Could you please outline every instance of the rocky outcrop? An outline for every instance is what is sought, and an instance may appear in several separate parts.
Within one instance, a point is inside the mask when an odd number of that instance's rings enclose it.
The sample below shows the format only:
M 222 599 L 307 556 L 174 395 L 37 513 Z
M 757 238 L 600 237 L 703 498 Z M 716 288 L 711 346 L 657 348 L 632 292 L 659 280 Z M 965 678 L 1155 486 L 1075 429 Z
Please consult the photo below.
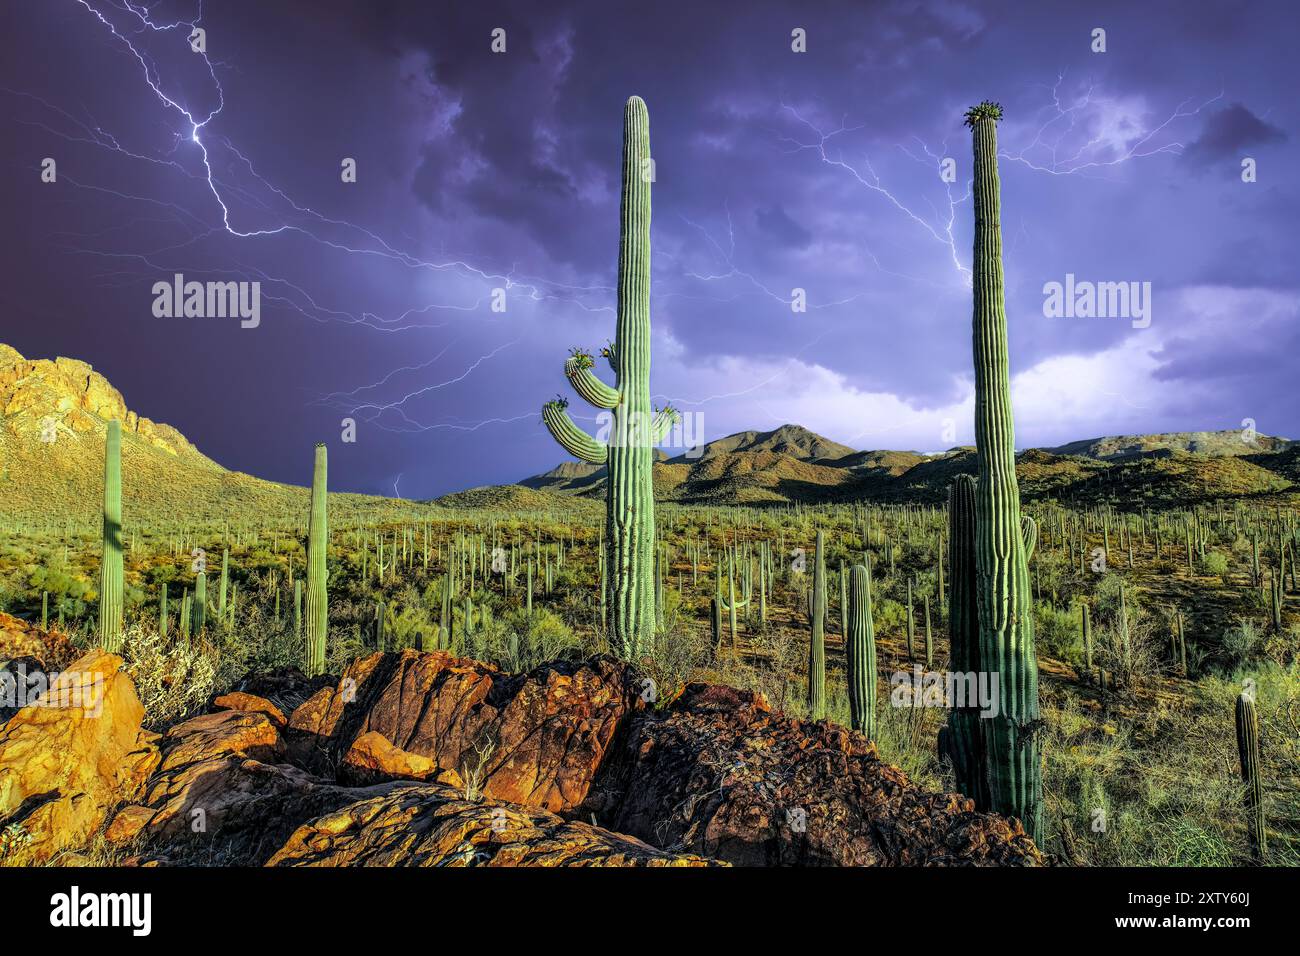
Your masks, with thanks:
M 625 867 L 697 867 L 717 864 L 697 856 L 660 851 L 637 839 L 579 822 L 568 821 L 544 810 L 466 799 L 461 791 L 447 786 L 405 786 L 343 808 L 299 828 L 269 861 L 270 866 L 431 866 L 548 867 L 570 866 Z
M 159 761 L 156 736 L 142 730 L 143 708 L 128 677 L 121 670 L 121 658 L 95 649 L 63 669 L 42 696 L 13 715 L 0 731 L 0 826 L 18 825 L 24 834 L 31 861 L 44 862 L 65 848 L 82 846 L 102 824 L 109 810 L 125 795 L 135 793 Z
M 641 704 L 633 676 L 623 665 L 603 657 L 578 664 L 552 663 L 525 675 L 509 675 L 486 663 L 453 657 L 445 652 L 423 653 L 410 650 L 395 654 L 375 654 L 352 663 L 336 686 L 322 690 L 291 714 L 289 728 L 291 752 L 302 765 L 319 768 L 337 765 L 358 738 L 373 731 L 404 752 L 428 758 L 439 769 L 456 771 L 490 798 L 563 812 L 581 804 L 621 722 Z
M 94 650 L 61 675 L 50 692 L 89 701 L 91 708 L 25 706 L 0 730 L 0 823 L 16 822 L 31 837 L 30 854 L 36 862 L 85 843 L 116 807 L 102 833 L 140 864 L 292 865 L 691 866 L 720 862 L 744 865 L 1038 865 L 1044 860 L 1016 821 L 976 812 L 964 797 L 924 791 L 880 758 L 864 737 L 828 723 L 800 721 L 772 712 L 760 695 L 695 683 L 664 710 L 642 706 L 637 675 L 611 659 L 547 665 L 520 676 L 443 653 L 376 654 L 354 662 L 341 679 L 313 683 L 290 671 L 217 697 L 211 711 L 176 724 L 161 737 L 141 731 L 142 708 L 117 657 Z
M 1018 821 L 975 811 L 972 802 L 957 794 L 927 792 L 911 783 L 900 770 L 880 760 L 873 745 L 860 735 L 826 722 L 800 721 L 772 712 L 761 696 L 721 686 L 693 684 L 663 713 L 644 713 L 632 721 L 622 748 L 603 768 L 588 804 L 607 826 L 656 843 L 745 865 L 895 866 L 900 865 L 1041 865 L 1044 860 Z

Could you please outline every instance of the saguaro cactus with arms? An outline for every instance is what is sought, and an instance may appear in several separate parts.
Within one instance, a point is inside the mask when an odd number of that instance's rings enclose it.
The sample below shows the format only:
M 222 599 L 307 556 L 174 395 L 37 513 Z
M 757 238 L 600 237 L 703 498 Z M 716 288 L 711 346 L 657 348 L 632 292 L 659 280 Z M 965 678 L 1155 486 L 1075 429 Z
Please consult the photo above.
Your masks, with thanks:
M 568 402 L 560 397 L 543 406 L 543 421 L 557 441 L 575 457 L 591 463 L 607 465 L 607 520 L 610 542 L 606 557 L 611 612 L 610 643 L 616 654 L 631 661 L 651 652 L 655 631 L 653 449 L 678 418 L 670 406 L 654 413 L 650 401 L 650 227 L 652 174 L 646 105 L 635 95 L 627 101 L 624 114 L 621 211 L 616 339 L 603 353 L 615 374 L 616 385 L 611 387 L 593 374 L 594 359 L 590 353 L 576 349 L 565 364 L 565 373 L 575 390 L 591 405 L 609 412 L 608 441 L 597 441 L 577 427 L 566 412 Z

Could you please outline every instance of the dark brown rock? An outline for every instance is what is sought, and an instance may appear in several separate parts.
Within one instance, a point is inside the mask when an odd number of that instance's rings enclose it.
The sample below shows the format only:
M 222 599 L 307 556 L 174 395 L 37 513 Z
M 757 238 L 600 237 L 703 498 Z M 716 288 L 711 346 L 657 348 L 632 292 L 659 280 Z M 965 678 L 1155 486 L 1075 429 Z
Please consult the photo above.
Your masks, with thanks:
M 569 822 L 548 811 L 489 801 L 469 801 L 456 789 L 433 785 L 405 786 L 349 805 L 299 828 L 267 863 L 271 866 L 448 866 L 533 867 L 585 866 L 612 867 L 693 867 L 715 865 L 697 856 L 662 852 L 636 839 L 580 822 Z
M 624 744 L 603 768 L 588 804 L 609 827 L 669 847 L 745 865 L 1041 865 L 1044 860 L 1018 821 L 974 811 L 972 802 L 957 794 L 928 792 L 912 784 L 900 770 L 879 760 L 874 746 L 860 735 L 825 722 L 799 721 L 771 711 L 762 697 L 728 688 L 693 683 L 665 713 L 641 713 L 631 721 Z

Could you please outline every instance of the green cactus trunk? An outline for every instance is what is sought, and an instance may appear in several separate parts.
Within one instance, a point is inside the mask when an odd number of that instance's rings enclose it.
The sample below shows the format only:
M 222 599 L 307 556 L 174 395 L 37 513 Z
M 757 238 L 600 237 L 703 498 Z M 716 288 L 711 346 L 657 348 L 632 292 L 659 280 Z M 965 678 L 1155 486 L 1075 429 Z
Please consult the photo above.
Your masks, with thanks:
M 981 673 L 975 542 L 976 481 L 971 475 L 958 475 L 949 491 L 949 606 L 950 668 L 956 675 Z M 989 802 L 987 787 L 983 774 L 984 754 L 980 709 L 975 701 L 965 701 L 966 706 L 954 707 L 941 734 L 941 752 L 951 761 L 957 790 L 973 799 L 978 810 L 987 810 Z
M 111 420 L 107 425 L 104 475 L 103 528 L 103 542 L 99 597 L 99 638 L 103 649 L 115 653 L 120 651 L 122 642 L 123 604 L 123 556 L 121 490 L 121 421 Z
M 1245 788 L 1245 808 L 1247 813 L 1252 855 L 1256 862 L 1262 862 L 1266 851 L 1261 770 L 1259 751 L 1259 727 L 1254 699 L 1245 692 L 1238 696 L 1236 707 L 1236 731 L 1242 778 Z
M 1015 471 L 1015 443 L 1010 391 L 1001 243 L 996 124 L 1002 111 L 991 104 L 973 109 L 967 116 L 973 134 L 975 231 L 973 263 L 973 347 L 975 371 L 975 426 L 979 482 L 976 489 L 976 564 L 981 666 L 1000 682 L 999 713 L 983 720 L 990 809 L 1018 817 L 1036 840 L 1042 835 L 1042 789 L 1039 732 L 1038 676 L 1026 545 L 1022 537 L 1019 492 Z
M 314 474 L 311 493 L 307 556 L 306 615 L 306 672 L 309 677 L 324 673 L 328 622 L 327 563 L 328 526 L 327 509 L 327 450 L 325 444 L 317 444 L 315 448 Z
M 655 524 L 652 473 L 653 448 L 676 418 L 676 413 L 667 408 L 652 417 L 649 383 L 650 363 L 650 275 L 651 165 L 647 111 L 643 100 L 634 96 L 627 101 L 624 116 L 619 264 L 616 339 L 606 354 L 616 375 L 616 388 L 605 384 L 591 372 L 592 360 L 586 353 L 575 353 L 566 364 L 565 372 L 577 392 L 592 405 L 612 411 L 608 442 L 602 443 L 581 432 L 565 412 L 566 400 L 549 401 L 543 410 L 543 420 L 557 441 L 575 456 L 592 463 L 607 464 L 607 527 L 610 541 L 606 561 L 611 616 L 610 646 L 624 660 L 637 660 L 652 652 L 655 633 Z
M 825 718 L 825 654 L 824 631 L 826 615 L 826 587 L 824 557 L 824 531 L 818 530 L 816 535 L 813 589 L 809 609 L 811 628 L 811 636 L 808 675 L 808 708 L 812 720 L 820 720 Z
M 167 635 L 168 625 L 168 596 L 167 583 L 163 582 L 161 588 L 161 593 L 159 607 L 159 634 L 160 638 L 165 639 Z
M 193 618 L 192 625 L 192 633 L 197 636 L 202 633 L 206 625 L 206 612 L 207 608 L 206 591 L 206 571 L 199 571 L 196 576 L 195 587 L 192 609 Z
M 226 622 L 227 601 L 229 588 L 229 549 L 223 549 L 222 564 L 218 595 L 218 617 L 224 626 Z
M 653 592 L 653 553 L 655 538 L 654 498 L 652 480 L 652 444 L 645 433 L 651 421 L 649 381 L 650 363 L 650 254 L 651 186 L 647 174 L 650 152 L 647 110 L 640 98 L 632 97 L 625 107 L 618 293 L 618 317 L 613 359 L 620 399 L 614 417 L 608 454 L 609 466 L 607 516 L 611 545 L 608 558 L 612 597 L 612 645 L 626 659 L 636 659 L 651 652 L 654 635 Z
M 876 652 L 871 603 L 870 572 L 864 565 L 855 565 L 849 576 L 846 647 L 851 728 L 865 735 L 869 739 L 874 739 L 876 732 L 876 695 L 877 675 Z

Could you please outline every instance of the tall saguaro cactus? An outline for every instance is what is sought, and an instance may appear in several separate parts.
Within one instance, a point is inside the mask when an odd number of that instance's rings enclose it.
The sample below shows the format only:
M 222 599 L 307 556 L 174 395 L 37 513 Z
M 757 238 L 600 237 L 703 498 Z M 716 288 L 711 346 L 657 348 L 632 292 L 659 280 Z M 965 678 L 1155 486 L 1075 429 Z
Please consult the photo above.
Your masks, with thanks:
M 1038 839 L 1042 831 L 1042 785 L 1040 764 L 1038 681 L 1026 544 L 1022 533 L 1010 389 L 1002 259 L 996 125 L 1003 115 L 999 105 L 986 101 L 967 111 L 965 119 L 973 137 L 975 230 L 973 264 L 973 346 L 975 373 L 975 425 L 979 482 L 975 493 L 977 602 L 980 640 L 980 666 L 1000 681 L 999 712 L 982 720 L 990 804 L 993 810 L 1019 817 L 1031 835 Z
M 824 531 L 818 530 L 816 535 L 813 589 L 809 599 L 809 610 L 811 633 L 808 675 L 808 705 L 810 717 L 814 720 L 825 719 L 825 654 L 824 633 L 827 605 L 824 554 Z
M 327 449 L 323 443 L 316 445 L 312 488 L 311 493 L 307 556 L 306 615 L 306 671 L 309 677 L 324 673 L 328 617 L 327 573 L 326 558 L 328 539 L 327 504 Z
M 678 417 L 669 406 L 652 415 L 649 385 L 650 357 L 650 268 L 651 168 L 647 109 L 641 98 L 633 96 L 626 102 L 624 121 L 616 339 L 603 353 L 616 376 L 616 386 L 610 386 L 594 376 L 592 355 L 576 349 L 565 365 L 565 373 L 579 395 L 595 407 L 611 411 L 608 442 L 597 441 L 577 427 L 566 412 L 567 400 L 559 398 L 545 404 L 542 419 L 555 439 L 574 456 L 590 463 L 607 465 L 607 521 L 610 539 L 606 562 L 611 611 L 610 644 L 623 659 L 634 660 L 652 651 L 656 624 L 654 562 L 655 528 L 651 452 Z
M 875 739 L 876 730 L 877 664 L 871 603 L 870 574 L 868 567 L 860 564 L 852 568 L 848 590 L 846 645 L 851 726 L 869 739 Z
M 99 636 L 101 645 L 110 652 L 119 652 L 122 643 L 123 599 L 123 553 L 121 491 L 121 422 L 112 419 L 107 425 L 104 472 L 103 539 L 99 599 Z

